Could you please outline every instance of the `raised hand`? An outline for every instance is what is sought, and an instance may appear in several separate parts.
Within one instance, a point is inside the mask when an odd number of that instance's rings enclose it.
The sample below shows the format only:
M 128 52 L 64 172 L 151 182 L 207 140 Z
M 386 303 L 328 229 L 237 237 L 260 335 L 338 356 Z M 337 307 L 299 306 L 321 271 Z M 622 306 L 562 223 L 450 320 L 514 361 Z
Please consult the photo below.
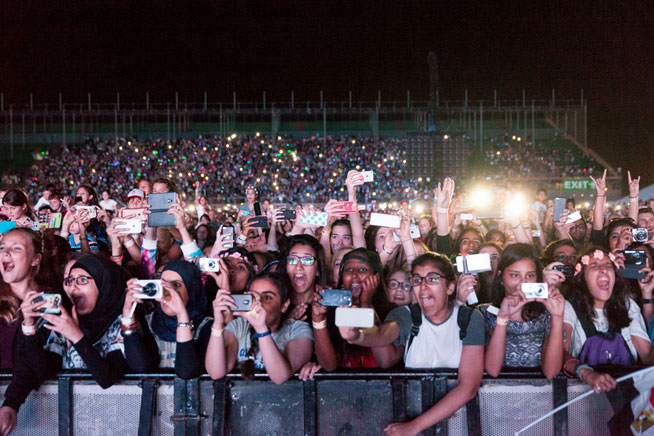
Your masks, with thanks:
M 629 198 L 637 198 L 639 193 L 639 188 L 640 176 L 637 178 L 632 179 L 632 177 L 630 173 L 630 171 L 628 171 Z
M 603 196 L 605 195 L 606 187 L 606 178 L 607 170 L 605 169 L 601 178 L 597 178 L 597 179 L 592 176 L 590 176 L 591 180 L 594 182 L 596 189 L 597 196 Z

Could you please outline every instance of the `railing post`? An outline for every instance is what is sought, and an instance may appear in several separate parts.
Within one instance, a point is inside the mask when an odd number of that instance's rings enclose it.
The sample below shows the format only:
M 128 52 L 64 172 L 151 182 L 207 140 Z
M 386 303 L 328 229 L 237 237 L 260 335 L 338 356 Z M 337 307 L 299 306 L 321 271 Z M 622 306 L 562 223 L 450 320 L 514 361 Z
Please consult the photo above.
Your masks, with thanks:
M 186 381 L 175 376 L 174 383 L 174 413 L 171 419 L 174 425 L 174 436 L 186 436 L 186 422 L 185 424 L 187 396 Z
M 402 422 L 406 421 L 406 379 L 402 378 L 403 379 L 392 379 L 391 382 L 392 393 L 393 407 L 393 422 Z
M 430 375 L 425 377 L 421 379 L 421 413 L 423 413 L 427 410 L 434 405 L 434 391 L 435 383 L 434 376 Z M 421 433 L 425 436 L 433 436 L 435 433 L 435 427 L 431 427 L 426 429 Z
M 316 380 L 307 380 L 303 382 L 303 396 L 304 418 L 304 436 L 315 436 L 317 427 L 317 403 Z
M 72 431 L 72 383 L 70 377 L 60 376 L 58 379 L 58 436 L 72 436 L 73 432 Z
M 469 401 L 466 405 L 466 410 L 468 433 L 469 436 L 482 436 L 481 421 L 480 415 L 481 413 L 479 399 L 478 394 L 474 398 Z
M 138 436 L 150 436 L 152 432 L 152 419 L 155 408 L 156 391 L 159 383 L 157 379 L 144 379 L 141 384 L 142 390 L 141 403 L 139 417 L 139 421 Z
M 212 424 L 212 436 L 223 436 L 226 432 L 227 401 L 227 384 L 224 378 L 223 379 L 215 380 L 213 384 L 214 398 Z
M 199 379 L 184 380 L 177 377 L 174 380 L 174 413 L 171 419 L 174 423 L 174 436 L 195 436 L 199 435 L 199 424 L 201 416 L 199 414 Z
M 447 384 L 447 377 L 439 377 L 434 380 L 435 394 L 434 401 L 432 405 L 438 402 L 446 396 L 448 391 Z M 435 430 L 435 434 L 440 435 L 447 435 L 448 433 L 447 418 L 438 423 L 433 427 Z
M 567 377 L 559 375 L 553 379 L 553 408 L 560 406 L 568 401 L 568 395 L 567 391 L 568 383 Z M 568 436 L 568 410 L 567 408 L 557 412 L 554 416 L 554 436 Z

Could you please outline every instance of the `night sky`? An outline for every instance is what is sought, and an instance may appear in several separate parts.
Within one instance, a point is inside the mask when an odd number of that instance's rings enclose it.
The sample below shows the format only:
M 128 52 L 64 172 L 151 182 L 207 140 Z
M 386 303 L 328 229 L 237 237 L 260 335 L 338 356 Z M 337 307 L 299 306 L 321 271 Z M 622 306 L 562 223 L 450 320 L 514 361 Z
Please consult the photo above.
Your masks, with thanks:
M 135 1 L 71 2 L 7 1 L 0 12 L 0 91 L 5 94 L 5 103 L 26 103 L 33 91 L 36 103 L 55 103 L 61 91 L 66 102 L 84 102 L 90 90 L 94 101 L 114 101 L 117 90 L 121 93 L 121 102 L 144 101 L 146 90 L 151 92 L 151 101 L 173 101 L 176 89 L 182 101 L 201 101 L 205 89 L 211 101 L 231 101 L 233 90 L 241 101 L 259 100 L 265 89 L 268 101 L 287 100 L 293 88 L 296 100 L 318 100 L 322 88 L 327 100 L 344 101 L 352 89 L 355 99 L 375 99 L 380 88 L 383 99 L 405 101 L 407 88 L 414 99 L 427 100 L 429 88 L 426 54 L 431 50 L 439 55 L 441 99 L 462 99 L 466 87 L 470 98 L 491 100 L 493 87 L 503 99 L 517 99 L 525 88 L 529 99 L 549 99 L 554 87 L 558 98 L 578 98 L 582 87 L 589 104 L 589 144 L 613 164 L 643 176 L 645 183 L 654 183 L 650 134 L 654 119 L 654 6 L 648 1 L 554 1 L 538 3 L 499 1 L 444 2 L 270 1 L 261 2 L 139 2 Z

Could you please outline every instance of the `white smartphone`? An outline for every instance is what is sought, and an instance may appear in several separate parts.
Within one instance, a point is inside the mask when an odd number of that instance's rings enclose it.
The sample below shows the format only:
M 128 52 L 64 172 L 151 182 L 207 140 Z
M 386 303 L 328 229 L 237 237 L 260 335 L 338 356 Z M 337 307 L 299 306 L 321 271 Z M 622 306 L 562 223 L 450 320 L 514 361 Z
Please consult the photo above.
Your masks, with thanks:
M 137 234 L 141 232 L 142 226 L 142 221 L 139 219 L 128 219 L 116 218 L 117 224 L 115 228 L 122 234 Z
M 581 213 L 578 211 L 576 211 L 569 214 L 568 217 L 567 223 L 571 223 L 581 219 Z
M 364 183 L 369 182 L 373 182 L 374 180 L 374 175 L 373 171 L 364 171 L 360 174 L 362 174 L 363 180 Z
M 467 264 L 468 273 L 475 274 L 492 270 L 490 258 L 490 253 L 481 253 L 479 254 L 473 254 L 465 256 L 465 260 Z M 464 266 L 464 256 L 457 256 L 456 261 L 456 265 L 458 273 L 463 273 L 465 269 Z
M 370 308 L 345 308 L 337 307 L 335 314 L 335 325 L 337 326 L 363 328 L 371 328 L 374 324 L 374 310 Z
M 462 213 L 460 216 L 462 221 L 469 221 L 473 220 L 474 217 L 472 213 Z
M 400 216 L 387 214 L 377 213 L 371 213 L 370 220 L 370 225 L 385 227 L 396 228 L 400 228 L 401 218 Z

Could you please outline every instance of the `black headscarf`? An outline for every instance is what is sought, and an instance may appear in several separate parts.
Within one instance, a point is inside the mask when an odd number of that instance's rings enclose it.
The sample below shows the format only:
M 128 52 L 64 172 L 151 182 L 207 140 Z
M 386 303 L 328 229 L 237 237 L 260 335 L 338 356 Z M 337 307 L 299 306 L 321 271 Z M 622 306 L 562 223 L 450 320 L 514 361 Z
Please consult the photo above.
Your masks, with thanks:
M 388 296 L 385 287 L 383 275 L 383 267 L 379 256 L 377 252 L 369 250 L 365 248 L 357 248 L 344 255 L 341 262 L 339 270 L 339 289 L 343 286 L 342 282 L 344 266 L 348 260 L 355 259 L 359 260 L 367 264 L 372 270 L 372 274 L 380 274 L 380 280 L 378 288 L 372 298 L 372 305 L 382 320 L 384 319 L 390 310 L 396 306 L 388 300 Z
M 79 315 L 79 326 L 83 333 L 94 343 L 102 337 L 122 311 L 126 292 L 126 283 L 129 278 L 129 273 L 120 266 L 108 260 L 88 254 L 78 259 L 71 269 L 84 269 L 94 280 L 99 293 L 96 304 L 92 312 L 87 315 Z
M 199 270 L 195 265 L 189 262 L 181 260 L 178 260 L 167 263 L 162 273 L 168 270 L 173 271 L 180 275 L 187 291 L 189 299 L 186 305 L 189 317 L 193 324 L 197 327 L 204 317 L 206 302 L 206 298 Z M 170 342 L 175 342 L 176 338 L 177 320 L 176 316 L 170 316 L 164 313 L 160 305 L 157 305 L 151 321 L 151 327 L 153 331 L 160 339 Z

